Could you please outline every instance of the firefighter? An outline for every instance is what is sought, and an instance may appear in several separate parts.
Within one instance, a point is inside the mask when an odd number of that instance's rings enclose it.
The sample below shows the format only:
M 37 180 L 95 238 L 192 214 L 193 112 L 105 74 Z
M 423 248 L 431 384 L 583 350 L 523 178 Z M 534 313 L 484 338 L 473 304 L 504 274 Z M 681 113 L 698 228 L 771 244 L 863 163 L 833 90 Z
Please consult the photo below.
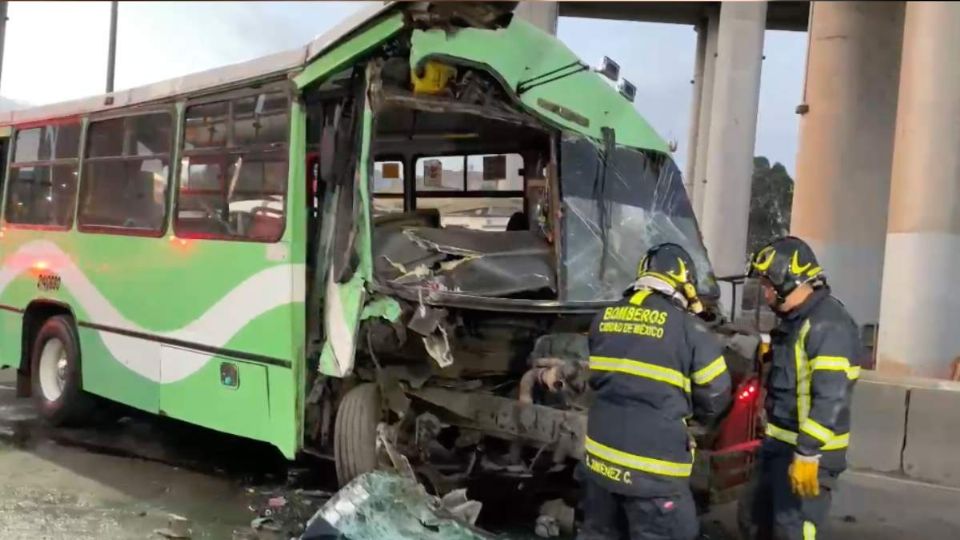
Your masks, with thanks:
M 766 386 L 766 435 L 761 447 L 757 468 L 739 512 L 740 527 L 745 539 L 815 540 L 828 514 L 832 491 L 839 475 L 846 467 L 846 449 L 849 443 L 851 394 L 860 370 L 861 350 L 857 325 L 839 301 L 832 296 L 823 271 L 810 247 L 797 237 L 785 237 L 770 243 L 750 259 L 748 274 L 759 279 L 766 301 L 778 316 L 779 324 L 771 334 L 772 355 Z
M 638 278 L 621 301 L 598 314 L 592 324 L 589 340 L 590 385 L 594 399 L 589 411 L 582 475 L 582 508 L 585 518 L 577 539 L 692 540 L 697 536 L 699 527 L 689 484 L 693 458 L 693 443 L 686 425 L 691 415 L 700 422 L 711 423 L 725 411 L 731 401 L 731 383 L 721 345 L 694 313 L 703 310 L 696 293 L 694 265 L 687 251 L 675 244 L 662 244 L 649 250 L 639 265 Z

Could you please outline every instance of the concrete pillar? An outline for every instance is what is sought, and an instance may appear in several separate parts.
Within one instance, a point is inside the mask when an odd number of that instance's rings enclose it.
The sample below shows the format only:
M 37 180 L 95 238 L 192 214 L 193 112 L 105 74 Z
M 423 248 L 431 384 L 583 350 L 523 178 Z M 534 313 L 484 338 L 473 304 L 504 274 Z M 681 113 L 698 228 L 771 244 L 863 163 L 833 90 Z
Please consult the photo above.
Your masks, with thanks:
M 711 11 L 707 17 L 704 30 L 703 73 L 700 91 L 700 101 L 696 123 L 698 132 L 693 160 L 693 193 L 692 197 L 694 212 L 698 219 L 702 218 L 703 201 L 705 193 L 706 172 L 713 97 L 714 93 L 714 77 L 716 69 L 717 51 L 719 28 L 719 11 Z
M 747 234 L 754 147 L 756 132 L 762 56 L 767 6 L 767 2 L 725 2 L 721 7 L 717 48 L 716 72 L 714 78 L 702 218 L 701 223 L 705 244 L 717 275 L 742 274 L 745 266 Z
M 551 1 L 545 1 L 541 2 L 533 1 L 520 1 L 515 9 L 514 14 L 533 24 L 549 34 L 556 35 L 559 12 L 559 7 L 557 2 Z
M 880 371 L 932 377 L 948 377 L 951 363 L 960 353 L 960 291 L 958 287 L 960 266 L 960 116 L 960 3 L 909 2 L 906 6 L 889 212 L 883 275 L 877 360 Z
M 699 135 L 699 112 L 701 107 L 703 82 L 704 59 L 706 44 L 707 20 L 704 19 L 694 27 L 697 34 L 693 79 L 691 81 L 693 88 L 691 100 L 690 126 L 688 136 L 688 143 L 686 149 L 686 161 L 684 171 L 684 184 L 688 197 L 692 202 L 694 194 L 694 176 L 696 159 L 697 143 Z
M 808 109 L 801 118 L 792 215 L 791 233 L 805 240 L 813 247 L 835 293 L 845 304 L 859 324 L 874 324 L 879 320 L 881 284 L 899 78 L 904 6 L 902 2 L 821 2 L 812 3 L 804 102 Z

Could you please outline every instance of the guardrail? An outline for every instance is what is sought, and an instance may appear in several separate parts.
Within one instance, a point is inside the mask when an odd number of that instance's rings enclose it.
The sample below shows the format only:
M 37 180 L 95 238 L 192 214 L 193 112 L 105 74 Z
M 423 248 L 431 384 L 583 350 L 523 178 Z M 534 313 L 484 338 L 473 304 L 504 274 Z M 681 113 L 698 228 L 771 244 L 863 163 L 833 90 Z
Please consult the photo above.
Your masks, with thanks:
M 848 458 L 851 467 L 886 473 L 903 475 L 921 481 L 956 487 L 960 487 L 960 383 L 933 379 L 895 377 L 865 371 L 854 392 L 851 442 Z

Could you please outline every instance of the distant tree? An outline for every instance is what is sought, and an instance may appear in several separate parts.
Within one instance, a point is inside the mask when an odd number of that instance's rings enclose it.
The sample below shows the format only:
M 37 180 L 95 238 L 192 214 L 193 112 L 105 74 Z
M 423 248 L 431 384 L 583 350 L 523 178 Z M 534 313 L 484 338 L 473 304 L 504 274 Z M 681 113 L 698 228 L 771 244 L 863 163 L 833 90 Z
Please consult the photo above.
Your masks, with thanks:
M 754 170 L 752 178 L 751 197 L 748 232 L 748 254 L 756 252 L 772 239 L 785 235 L 789 232 L 794 182 L 782 164 L 778 162 L 771 165 L 766 157 L 759 156 L 754 158 Z

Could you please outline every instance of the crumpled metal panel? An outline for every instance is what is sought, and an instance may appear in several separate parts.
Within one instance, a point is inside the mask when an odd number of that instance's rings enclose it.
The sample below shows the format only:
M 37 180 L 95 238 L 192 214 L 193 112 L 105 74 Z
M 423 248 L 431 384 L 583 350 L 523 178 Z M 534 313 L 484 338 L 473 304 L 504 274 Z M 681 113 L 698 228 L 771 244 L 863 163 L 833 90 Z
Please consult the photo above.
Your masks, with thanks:
M 413 240 L 427 248 L 455 255 L 511 256 L 521 254 L 531 254 L 549 257 L 552 253 L 551 246 L 541 237 L 530 231 L 502 231 L 498 232 L 459 228 L 412 228 L 406 230 L 406 234 Z
M 465 261 L 445 275 L 447 287 L 451 290 L 484 296 L 496 297 L 543 290 L 555 290 L 554 273 L 547 259 L 542 256 L 524 254 L 507 257 L 481 257 Z
M 419 285 L 481 296 L 493 297 L 545 290 L 556 291 L 552 248 L 544 239 L 529 231 L 513 231 L 495 232 L 464 229 L 440 229 L 423 227 L 377 231 L 375 268 L 379 277 L 400 285 Z
M 585 64 L 559 40 L 516 16 L 509 26 L 495 31 L 473 28 L 414 30 L 411 37 L 410 65 L 413 69 L 433 58 L 440 58 L 445 62 L 487 67 L 528 110 L 551 124 L 600 140 L 605 127 L 616 130 L 618 143 L 665 153 L 669 151 L 667 143 L 638 112 L 632 103 L 624 98 L 600 75 L 584 68 Z M 551 75 L 558 73 L 568 75 L 557 79 Z M 545 84 L 530 84 L 536 82 L 551 81 Z M 516 95 L 519 88 L 525 89 Z
M 407 236 L 402 228 L 391 227 L 375 228 L 373 237 L 374 271 L 378 278 L 388 281 L 396 281 L 410 274 L 413 281 L 418 281 L 427 275 L 426 271 L 445 258 L 443 254 L 421 247 Z

